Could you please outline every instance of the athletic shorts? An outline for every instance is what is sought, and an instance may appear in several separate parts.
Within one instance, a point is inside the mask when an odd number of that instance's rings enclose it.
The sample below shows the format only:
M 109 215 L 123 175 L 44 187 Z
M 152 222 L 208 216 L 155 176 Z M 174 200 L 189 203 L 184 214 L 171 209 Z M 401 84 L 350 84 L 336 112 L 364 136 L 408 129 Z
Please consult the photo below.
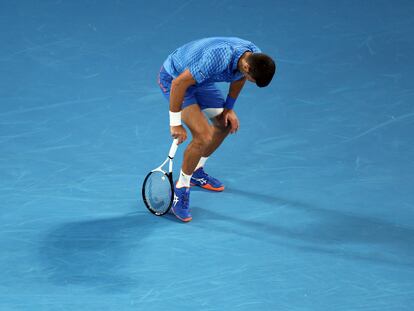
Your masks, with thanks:
M 185 94 L 184 100 L 181 108 L 182 110 L 187 107 L 194 104 L 198 104 L 203 112 L 205 112 L 208 117 L 211 118 L 216 116 L 222 112 L 225 101 L 223 96 L 221 92 L 214 83 L 204 83 L 197 85 L 193 85 L 188 88 Z M 174 78 L 162 67 L 161 68 L 158 79 L 158 83 L 162 92 L 164 96 L 169 103 L 170 95 L 171 83 Z

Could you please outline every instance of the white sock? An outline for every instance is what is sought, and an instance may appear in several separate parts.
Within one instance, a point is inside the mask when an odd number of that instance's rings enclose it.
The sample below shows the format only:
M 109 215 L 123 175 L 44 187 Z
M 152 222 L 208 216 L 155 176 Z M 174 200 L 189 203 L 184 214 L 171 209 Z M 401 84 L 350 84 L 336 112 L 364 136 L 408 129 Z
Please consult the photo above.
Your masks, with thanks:
M 185 174 L 181 169 L 180 174 L 180 176 L 176 185 L 177 188 L 187 187 L 188 189 L 190 186 L 190 180 L 192 175 L 189 175 Z
M 197 165 L 195 170 L 196 170 L 201 167 L 204 167 L 206 162 L 208 159 L 208 157 L 201 157 L 199 163 Z

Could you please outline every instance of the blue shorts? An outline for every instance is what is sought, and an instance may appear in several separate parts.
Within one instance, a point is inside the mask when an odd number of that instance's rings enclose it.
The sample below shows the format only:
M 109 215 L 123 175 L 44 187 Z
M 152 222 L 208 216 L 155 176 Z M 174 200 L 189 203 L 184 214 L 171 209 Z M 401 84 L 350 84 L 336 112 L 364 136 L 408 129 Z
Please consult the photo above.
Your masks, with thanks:
M 220 90 L 216 86 L 213 82 L 209 83 L 204 83 L 197 85 L 190 86 L 187 90 L 185 94 L 184 100 L 182 106 L 182 110 L 188 106 L 195 104 L 198 104 L 202 110 L 210 108 L 224 108 L 225 100 Z M 158 78 L 158 83 L 165 98 L 169 101 L 170 95 L 171 82 L 174 78 L 167 72 L 165 70 L 162 66 Z

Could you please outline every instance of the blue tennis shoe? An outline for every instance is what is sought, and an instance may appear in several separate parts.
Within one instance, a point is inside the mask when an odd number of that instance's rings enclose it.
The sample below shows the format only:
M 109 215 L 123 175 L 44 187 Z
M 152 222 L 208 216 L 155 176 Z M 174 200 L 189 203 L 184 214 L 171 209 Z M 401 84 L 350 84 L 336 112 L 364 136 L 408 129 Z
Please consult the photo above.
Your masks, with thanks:
M 210 190 L 213 191 L 222 191 L 224 190 L 224 186 L 222 182 L 221 182 L 215 178 L 210 176 L 204 171 L 203 167 L 201 167 L 194 171 L 190 182 L 191 186 L 198 186 L 204 189 Z
M 173 203 L 171 209 L 174 215 L 179 219 L 184 222 L 188 222 L 192 220 L 191 211 L 190 206 L 189 208 L 190 188 L 185 187 L 179 188 L 177 188 L 175 184 L 174 189 L 174 194 Z

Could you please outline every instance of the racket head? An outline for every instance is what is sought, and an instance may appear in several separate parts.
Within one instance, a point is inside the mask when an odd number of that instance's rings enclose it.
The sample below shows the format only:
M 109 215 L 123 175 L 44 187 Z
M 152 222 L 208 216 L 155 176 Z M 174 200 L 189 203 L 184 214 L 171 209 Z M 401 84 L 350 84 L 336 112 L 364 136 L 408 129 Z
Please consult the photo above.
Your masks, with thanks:
M 167 213 L 171 207 L 173 200 L 174 189 L 173 184 L 172 177 L 172 173 L 168 173 L 161 170 L 153 170 L 145 177 L 142 188 L 142 194 L 143 200 L 146 206 L 150 212 L 158 216 L 161 216 Z

